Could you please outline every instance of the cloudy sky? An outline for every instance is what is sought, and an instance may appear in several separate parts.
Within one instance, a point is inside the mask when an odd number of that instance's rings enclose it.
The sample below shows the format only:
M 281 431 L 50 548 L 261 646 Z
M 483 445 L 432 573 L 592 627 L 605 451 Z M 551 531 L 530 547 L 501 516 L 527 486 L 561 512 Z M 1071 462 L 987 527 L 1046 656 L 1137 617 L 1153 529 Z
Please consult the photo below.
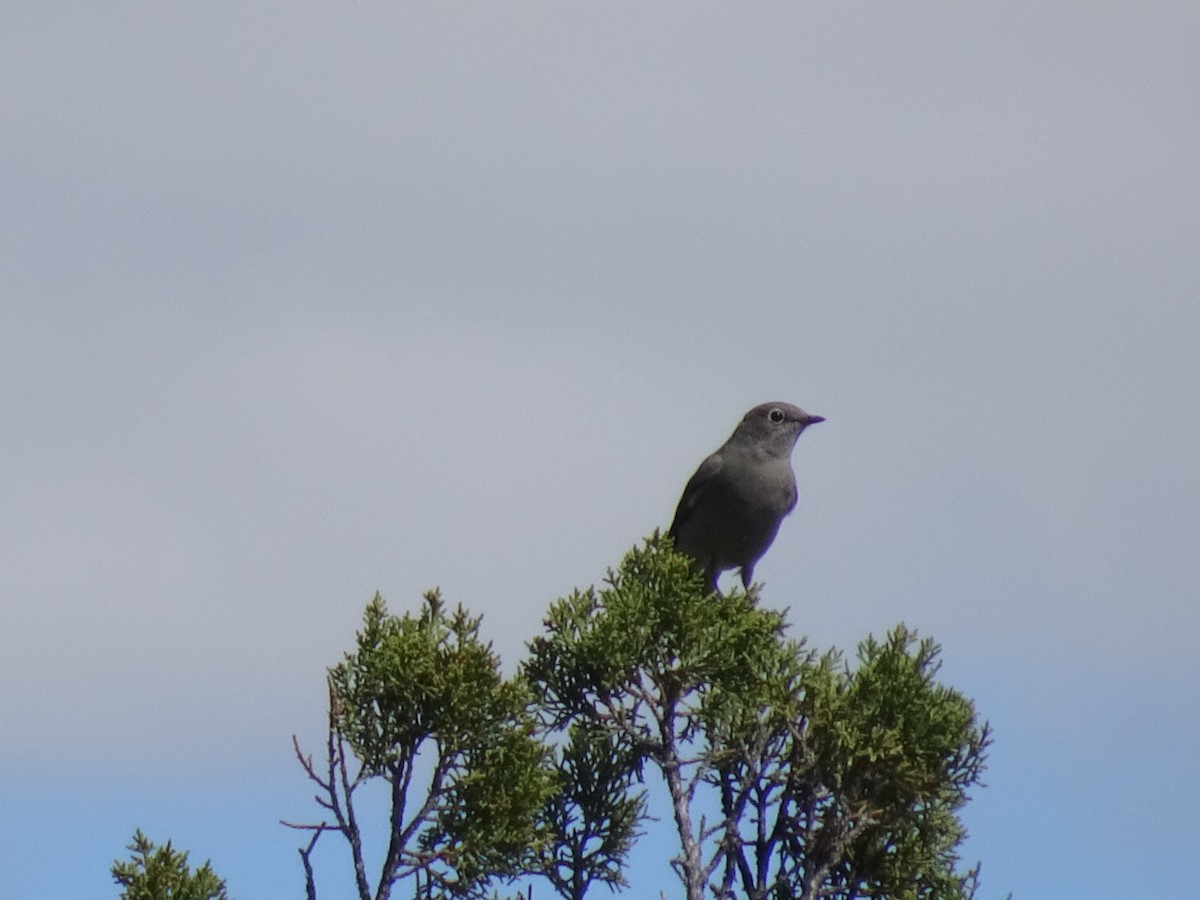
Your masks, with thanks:
M 106 870 L 136 828 L 210 859 L 239 899 L 300 895 L 296 836 L 276 823 L 315 814 L 290 736 L 321 738 L 324 672 L 347 648 L 374 591 L 404 612 L 432 585 L 484 616 L 484 631 L 512 667 L 552 599 L 596 580 L 645 534 L 668 523 L 685 478 L 753 403 L 782 399 L 828 417 L 796 447 L 802 503 L 757 571 L 769 604 L 789 608 L 794 633 L 843 648 L 903 621 L 944 644 L 943 679 L 973 698 L 996 732 L 986 782 L 965 812 L 988 897 L 1194 897 L 1200 718 L 1200 561 L 1200 8 L 1194 2 L 642 4 L 58 4 L 13 0 L 0 13 L 0 551 L 1 897 L 116 897 Z M 630 896 L 677 891 L 671 873 L 645 865 Z M 344 897 L 345 871 L 331 848 L 322 898 Z

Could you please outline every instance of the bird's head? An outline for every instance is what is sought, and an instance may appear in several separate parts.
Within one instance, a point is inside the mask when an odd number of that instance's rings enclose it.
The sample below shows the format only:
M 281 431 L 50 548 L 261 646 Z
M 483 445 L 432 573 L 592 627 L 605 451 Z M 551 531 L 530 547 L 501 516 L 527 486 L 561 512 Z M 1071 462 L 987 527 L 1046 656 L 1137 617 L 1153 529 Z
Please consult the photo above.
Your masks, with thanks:
M 797 439 L 807 426 L 825 421 L 824 417 L 810 414 L 796 406 L 785 402 L 772 402 L 758 405 L 746 413 L 735 432 L 735 439 L 752 441 L 763 446 L 774 455 L 790 455 Z

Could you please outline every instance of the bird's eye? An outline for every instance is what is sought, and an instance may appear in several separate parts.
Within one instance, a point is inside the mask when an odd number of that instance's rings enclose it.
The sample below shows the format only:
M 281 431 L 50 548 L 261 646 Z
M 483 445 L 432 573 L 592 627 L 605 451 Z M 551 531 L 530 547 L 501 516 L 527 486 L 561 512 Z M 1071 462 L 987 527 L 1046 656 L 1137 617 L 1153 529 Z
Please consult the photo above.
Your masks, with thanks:
M 781 409 L 777 408 L 772 408 L 768 413 L 768 419 L 773 423 L 777 424 L 784 421 L 785 415 Z

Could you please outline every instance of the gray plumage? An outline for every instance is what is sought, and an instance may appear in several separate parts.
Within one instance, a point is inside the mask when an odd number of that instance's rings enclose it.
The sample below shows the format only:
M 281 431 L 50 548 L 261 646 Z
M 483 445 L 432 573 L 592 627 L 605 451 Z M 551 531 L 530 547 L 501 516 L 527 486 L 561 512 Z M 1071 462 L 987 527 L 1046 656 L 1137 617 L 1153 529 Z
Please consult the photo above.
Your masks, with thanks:
M 779 402 L 759 405 L 749 411 L 723 446 L 704 460 L 686 485 L 669 532 L 676 550 L 692 557 L 707 577 L 710 589 L 715 590 L 720 572 L 740 567 L 742 584 L 749 588 L 755 565 L 773 542 L 783 518 L 795 507 L 798 494 L 790 457 L 799 436 L 807 426 L 824 421 L 822 416 L 811 415 L 791 404 Z

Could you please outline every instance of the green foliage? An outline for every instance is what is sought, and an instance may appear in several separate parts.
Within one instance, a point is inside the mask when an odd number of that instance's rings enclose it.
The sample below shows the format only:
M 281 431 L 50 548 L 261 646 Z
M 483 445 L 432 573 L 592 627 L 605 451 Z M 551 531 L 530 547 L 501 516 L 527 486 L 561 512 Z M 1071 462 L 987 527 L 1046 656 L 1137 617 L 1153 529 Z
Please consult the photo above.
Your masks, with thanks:
M 594 883 L 603 883 L 614 889 L 626 886 L 623 870 L 624 861 L 638 833 L 638 826 L 645 813 L 644 793 L 632 789 L 639 772 L 638 759 L 613 735 L 580 720 L 569 728 L 566 743 L 557 750 L 555 789 L 546 802 L 543 813 L 547 836 L 541 870 L 561 897 L 581 900 Z
M 654 756 L 661 741 L 651 701 L 659 697 L 681 715 L 680 735 L 693 735 L 704 720 L 723 715 L 730 698 L 770 691 L 761 674 L 780 666 L 780 643 L 785 626 L 781 613 L 758 609 L 751 595 L 736 593 L 726 597 L 707 592 L 689 559 L 663 549 L 670 541 L 662 537 L 630 552 L 601 592 L 577 592 L 552 604 L 546 622 L 546 634 L 532 641 L 524 672 L 537 694 L 547 722 L 559 726 L 579 718 L 619 723 L 619 731 L 644 753 Z
M 955 900 L 972 895 L 974 872 L 958 873 L 956 850 L 965 833 L 955 814 L 981 771 L 988 736 L 967 700 L 936 682 L 938 646 L 899 627 L 882 644 L 869 638 L 860 648 L 858 668 L 851 670 L 835 652 L 820 657 L 786 636 L 782 614 L 759 608 L 755 589 L 725 597 L 708 592 L 686 558 L 672 552 L 669 540 L 657 536 L 630 552 L 602 591 L 575 592 L 551 606 L 544 635 L 532 641 L 525 674 L 536 693 L 547 728 L 582 728 L 629 756 L 631 772 L 648 763 L 664 780 L 680 844 L 672 863 L 692 900 L 713 892 L 720 896 L 775 897 L 917 897 Z M 696 812 L 721 811 L 711 821 Z
M 704 843 L 714 835 L 702 821 L 694 822 L 693 799 L 702 780 L 732 747 L 714 738 L 719 732 L 730 736 L 762 707 L 786 699 L 788 679 L 795 677 L 800 648 L 784 639 L 783 615 L 757 607 L 753 594 L 720 595 L 709 592 L 688 558 L 671 552 L 669 539 L 655 537 L 627 555 L 602 592 L 575 593 L 551 606 L 545 634 L 531 642 L 525 674 L 537 694 L 547 724 L 558 728 L 576 722 L 608 734 L 615 746 L 627 747 L 639 764 L 647 762 L 659 771 L 667 788 L 681 849 L 673 863 L 691 900 L 701 897 L 720 856 L 704 859 Z
M 367 607 L 355 650 L 330 671 L 330 736 L 325 770 L 300 757 L 330 819 L 306 826 L 313 838 L 302 851 L 310 900 L 317 898 L 309 854 L 324 832 L 339 832 L 350 844 L 360 900 L 386 900 L 397 882 L 411 878 L 415 898 L 485 898 L 496 883 L 539 874 L 561 898 L 581 900 L 596 883 L 620 890 L 628 854 L 652 810 L 650 802 L 665 796 L 678 841 L 670 861 L 689 898 L 966 900 L 974 895 L 977 870 L 961 871 L 957 852 L 965 834 L 957 813 L 978 781 L 990 737 L 969 700 L 937 681 L 939 647 L 902 626 L 860 645 L 853 665 L 835 650 L 821 655 L 787 636 L 784 614 L 759 607 L 757 588 L 724 596 L 709 591 L 689 560 L 657 534 L 629 553 L 600 589 L 578 590 L 552 604 L 517 677 L 505 680 L 493 649 L 479 638 L 480 620 L 458 607 L 450 612 L 434 590 L 417 615 L 390 616 L 378 595 Z M 353 794 L 364 782 L 384 780 L 391 796 L 386 859 L 374 887 L 367 876 Z M 647 792 L 643 784 L 657 776 L 664 790 Z
M 524 706 L 515 686 L 503 683 L 495 654 L 478 639 L 479 618 L 470 618 L 460 606 L 448 616 L 438 592 L 430 592 L 419 616 L 390 616 L 378 594 L 364 611 L 364 626 L 357 636 L 357 650 L 331 671 L 331 680 L 339 701 L 339 720 L 344 734 L 369 773 L 380 774 L 409 755 L 423 741 L 434 738 L 457 751 L 469 748 L 482 730 L 514 717 Z
M 351 845 L 360 897 L 388 897 L 395 882 L 411 877 L 421 896 L 484 897 L 489 880 L 513 876 L 531 867 L 540 847 L 539 814 L 551 786 L 546 750 L 535 735 L 535 723 L 528 711 L 530 695 L 521 681 L 503 679 L 497 655 L 479 637 L 479 618 L 470 617 L 460 606 L 448 612 L 438 592 L 431 591 L 419 615 L 391 616 L 379 595 L 367 606 L 355 651 L 330 671 L 331 708 L 328 776 L 319 775 L 309 759 L 301 762 L 327 795 L 318 802 L 334 816 L 335 822 L 303 827 L 320 834 L 326 830 L 340 831 Z M 388 848 L 376 889 L 372 893 L 365 871 L 360 824 L 354 814 L 353 793 L 360 785 L 375 778 L 387 782 L 392 802 Z M 358 763 L 358 774 L 349 774 L 348 755 Z M 302 853 L 307 868 L 312 845 Z M 316 895 L 310 870 L 309 896 Z
M 901 624 L 881 643 L 870 637 L 858 647 L 858 666 L 854 671 L 830 654 L 806 685 L 804 709 L 806 727 L 794 747 L 791 775 L 801 800 L 819 811 L 819 821 L 803 823 L 812 831 L 814 847 L 840 849 L 840 859 L 829 855 L 818 862 L 829 865 L 828 882 L 847 896 L 955 898 L 971 895 L 976 873 L 958 873 L 956 848 L 966 835 L 955 813 L 966 802 L 968 789 L 978 782 L 990 736 L 987 726 L 977 724 L 974 706 L 957 692 L 936 682 L 940 649 L 932 639 L 921 639 Z
M 227 900 L 225 883 L 213 872 L 208 861 L 193 873 L 187 866 L 188 853 L 174 851 L 170 841 L 158 848 L 138 828 L 128 849 L 133 853 L 132 859 L 126 862 L 114 861 L 111 871 L 114 881 L 125 888 L 121 894 L 122 900 Z

